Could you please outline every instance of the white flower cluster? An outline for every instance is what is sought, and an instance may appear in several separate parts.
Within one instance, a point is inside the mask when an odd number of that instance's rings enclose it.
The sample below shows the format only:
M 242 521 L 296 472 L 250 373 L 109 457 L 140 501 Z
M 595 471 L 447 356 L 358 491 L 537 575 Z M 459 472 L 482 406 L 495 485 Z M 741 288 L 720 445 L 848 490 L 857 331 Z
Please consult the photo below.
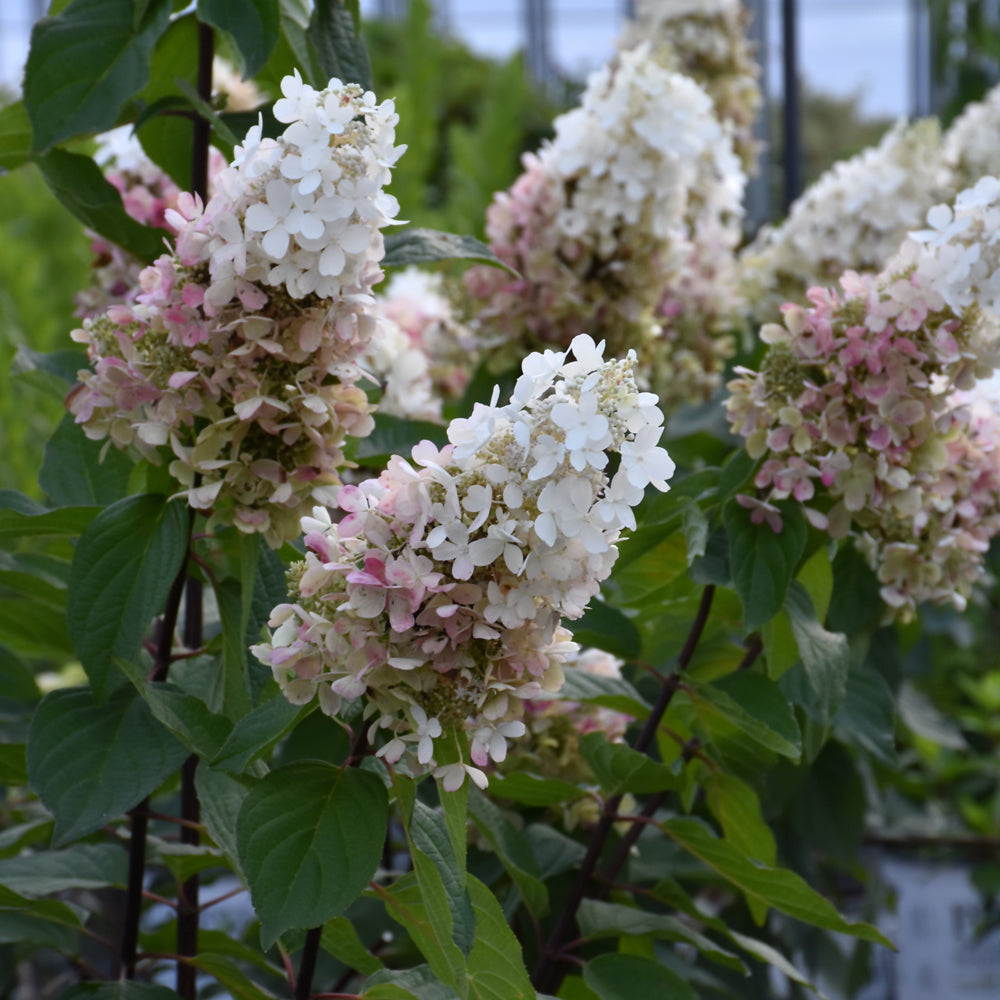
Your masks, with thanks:
M 394 128 L 398 119 L 391 100 L 376 105 L 374 94 L 335 79 L 321 92 L 302 82 L 297 73 L 282 80 L 283 97 L 274 104 L 274 117 L 288 126 L 277 140 L 263 138 L 261 123 L 250 129 L 242 145 L 236 148 L 233 166 L 215 177 L 216 193 L 205 207 L 187 195 L 168 219 L 178 230 L 177 253 L 186 266 L 207 262 L 212 283 L 205 297 L 206 309 L 221 309 L 249 282 L 284 287 L 294 300 L 313 294 L 325 300 L 366 291 L 383 276 L 377 264 L 385 254 L 381 228 L 392 223 L 398 211 L 398 202 L 382 190 L 390 178 L 390 170 L 406 147 L 394 147 Z
M 633 510 L 649 484 L 664 491 L 675 465 L 658 443 L 663 419 L 654 395 L 637 391 L 633 375 L 634 355 L 622 361 L 604 361 L 602 345 L 583 334 L 572 342 L 573 361 L 563 351 L 529 355 L 507 406 L 477 404 L 471 417 L 451 422 L 448 446 L 439 451 L 427 441 L 412 450 L 412 463 L 394 457 L 378 479 L 341 489 L 337 505 L 348 515 L 335 524 L 322 507 L 303 520 L 308 557 L 290 571 L 291 601 L 274 609 L 272 641 L 252 648 L 293 702 L 303 703 L 318 695 L 322 710 L 335 715 L 343 698 L 365 697 L 371 739 L 382 730 L 391 737 L 379 753 L 392 762 L 409 753 L 415 767 L 434 768 L 448 790 L 458 787 L 468 775 L 481 784 L 487 780 L 479 768 L 506 756 L 506 739 L 524 734 L 523 702 L 561 684 L 560 662 L 575 648 L 559 619 L 579 617 L 614 563 L 621 529 L 635 526 Z M 459 729 L 469 733 L 471 760 L 438 766 L 435 739 L 452 744 Z M 621 456 L 617 470 L 608 477 L 609 451 Z
M 909 124 L 899 121 L 877 145 L 833 166 L 792 205 L 788 218 L 777 228 L 766 227 L 740 255 L 740 270 L 744 292 L 756 324 L 779 320 L 781 303 L 801 300 L 808 287 L 831 285 L 847 270 L 880 272 L 910 230 L 919 225 L 929 207 L 949 194 L 949 173 L 942 158 L 939 124 L 932 118 Z
M 953 186 L 955 190 L 961 190 L 974 184 L 981 176 L 1000 174 L 1000 85 L 988 92 L 982 101 L 969 103 L 949 127 L 943 138 L 943 155 L 946 163 L 953 175 Z
M 578 333 L 598 328 L 615 355 L 633 349 L 640 355 L 642 375 L 669 407 L 702 396 L 706 386 L 714 386 L 731 346 L 728 323 L 715 323 L 721 303 L 733 300 L 721 287 L 731 271 L 714 263 L 733 252 L 739 238 L 745 178 L 728 133 L 715 115 L 710 98 L 692 79 L 664 68 L 651 55 L 649 45 L 640 45 L 590 76 L 580 106 L 555 120 L 555 137 L 535 156 L 525 155 L 525 170 L 508 192 L 497 194 L 488 212 L 487 233 L 494 253 L 518 274 L 480 266 L 465 273 L 479 332 L 523 356 L 524 350 L 541 346 L 566 347 Z
M 556 222 L 565 237 L 586 240 L 601 256 L 612 256 L 622 240 L 623 230 L 641 233 L 661 244 L 686 236 L 692 217 L 691 204 L 709 207 L 719 216 L 739 219 L 745 177 L 705 91 L 692 79 L 664 69 L 651 57 L 649 45 L 641 45 L 590 75 L 580 106 L 555 119 L 555 139 L 540 152 L 542 163 L 573 183 L 573 190 Z
M 910 283 L 925 283 L 934 289 L 954 312 L 961 313 L 973 307 L 985 310 L 981 323 L 986 329 L 970 359 L 981 378 L 991 373 L 995 366 L 996 337 L 1000 315 L 1000 177 L 984 176 L 972 187 L 961 192 L 955 198 L 954 207 L 939 203 L 927 213 L 928 228 L 911 232 L 898 257 L 891 262 L 889 269 L 895 271 L 915 267 Z
M 633 20 L 629 21 L 617 46 L 623 51 L 650 41 L 655 56 L 666 68 L 680 72 L 692 78 L 705 89 L 713 102 L 717 116 L 731 129 L 736 150 L 748 171 L 754 168 L 760 144 L 754 135 L 754 125 L 763 100 L 758 80 L 762 72 L 747 36 L 748 12 L 740 0 L 637 0 L 633 5 Z

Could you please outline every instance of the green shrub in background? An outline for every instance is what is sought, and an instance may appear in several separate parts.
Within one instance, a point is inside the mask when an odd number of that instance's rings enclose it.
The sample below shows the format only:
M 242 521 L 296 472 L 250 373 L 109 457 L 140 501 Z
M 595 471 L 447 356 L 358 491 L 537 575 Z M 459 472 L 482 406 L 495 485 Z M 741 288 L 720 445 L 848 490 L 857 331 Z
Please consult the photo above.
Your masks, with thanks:
M 19 349 L 25 348 L 44 353 L 72 347 L 67 334 L 73 327 L 73 295 L 88 283 L 89 256 L 88 243 L 77 220 L 57 202 L 34 167 L 24 167 L 3 179 L 4 196 L 0 201 L 0 371 L 9 376 Z M 7 378 L 0 400 L 0 489 L 16 489 L 39 496 L 36 479 L 42 448 L 62 416 L 63 408 L 50 392 L 40 391 L 37 382 L 44 377 L 39 371 Z
M 520 55 L 502 62 L 476 55 L 461 43 L 436 30 L 428 0 L 414 0 L 404 21 L 374 22 L 366 26 L 376 94 L 393 97 L 400 119 L 396 137 L 409 147 L 393 173 L 392 190 L 415 225 L 482 235 L 485 211 L 495 191 L 505 190 L 520 172 L 520 153 L 537 148 L 552 131 L 552 117 L 573 103 L 574 84 L 564 80 L 544 95 L 528 78 Z

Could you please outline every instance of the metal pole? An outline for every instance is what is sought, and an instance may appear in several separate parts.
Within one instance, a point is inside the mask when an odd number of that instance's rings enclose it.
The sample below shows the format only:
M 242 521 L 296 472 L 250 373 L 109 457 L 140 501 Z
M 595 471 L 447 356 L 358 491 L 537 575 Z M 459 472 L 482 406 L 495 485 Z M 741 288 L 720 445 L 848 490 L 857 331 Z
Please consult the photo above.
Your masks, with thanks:
M 783 80 L 784 191 L 783 204 L 785 215 L 802 190 L 802 168 L 800 95 L 799 86 L 797 31 L 797 0 L 782 0 Z
M 746 235 L 751 238 L 760 226 L 772 220 L 771 178 L 771 98 L 768 69 L 770 61 L 770 51 L 768 31 L 768 5 L 766 0 L 748 0 L 746 5 L 750 13 L 748 37 L 756 45 L 756 58 L 762 69 L 760 82 L 762 105 L 754 125 L 754 136 L 762 144 L 756 171 L 748 180 L 746 192 L 746 212 L 744 223 Z
M 553 77 L 549 45 L 549 30 L 550 16 L 548 0 L 524 0 L 522 11 L 524 19 L 526 59 L 529 71 L 536 80 L 543 83 L 549 83 Z

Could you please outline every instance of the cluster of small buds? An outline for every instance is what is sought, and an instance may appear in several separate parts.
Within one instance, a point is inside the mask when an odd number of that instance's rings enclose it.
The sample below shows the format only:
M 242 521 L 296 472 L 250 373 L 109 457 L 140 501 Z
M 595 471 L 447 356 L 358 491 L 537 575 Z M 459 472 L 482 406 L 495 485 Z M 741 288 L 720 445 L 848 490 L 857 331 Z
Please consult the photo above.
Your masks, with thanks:
M 919 601 L 951 602 L 961 609 L 982 568 L 982 554 L 1000 527 L 1000 468 L 992 424 L 973 421 L 970 408 L 955 403 L 954 390 L 967 390 L 1000 365 L 1000 180 L 989 177 L 959 195 L 953 208 L 939 204 L 928 213 L 929 229 L 914 233 L 882 274 L 867 278 L 848 271 L 841 279 L 842 295 L 815 287 L 807 294 L 812 306 L 785 305 L 783 325 L 765 324 L 760 335 L 770 346 L 759 373 L 738 367 L 727 405 L 729 419 L 753 457 L 764 458 L 754 480 L 760 494 L 737 498 L 778 531 L 782 521 L 773 501 L 791 498 L 802 503 L 809 521 L 837 538 L 852 534 L 881 581 L 883 599 L 900 617 L 910 617 Z
M 177 232 L 175 254 L 163 256 L 140 273 L 136 292 L 85 322 L 72 336 L 87 347 L 93 370 L 82 371 L 67 403 L 88 436 L 138 451 L 155 462 L 161 445 L 173 452 L 172 471 L 192 507 L 212 511 L 216 521 L 261 534 L 274 546 L 297 534 L 302 505 L 328 501 L 346 463 L 343 448 L 347 435 L 366 436 L 373 426 L 367 397 L 355 383 L 363 376 L 357 361 L 378 327 L 369 284 L 383 276 L 377 264 L 385 249 L 379 229 L 395 203 L 379 190 L 399 149 L 392 149 L 392 105 L 376 106 L 372 95 L 335 80 L 319 93 L 295 77 L 285 78 L 276 116 L 290 125 L 278 141 L 261 140 L 256 125 L 238 152 L 238 165 L 215 173 L 215 193 L 203 211 L 199 199 L 183 193 L 164 217 Z M 290 215 L 273 213 L 287 199 Z
M 828 169 L 792 206 L 786 220 L 777 228 L 765 227 L 740 254 L 739 265 L 742 290 L 754 325 L 777 320 L 781 305 L 788 301 L 803 302 L 802 290 L 816 285 L 832 285 L 845 271 L 876 272 L 883 270 L 909 231 L 920 225 L 928 208 L 950 196 L 950 176 L 942 155 L 939 125 L 935 119 L 923 119 L 908 125 L 900 120 L 876 145 Z
M 480 330 L 486 339 L 495 335 L 508 350 L 567 345 L 575 335 L 589 328 L 599 329 L 615 354 L 634 348 L 643 358 L 658 337 L 672 342 L 678 351 L 686 349 L 679 327 L 666 333 L 672 319 L 658 312 L 667 290 L 683 273 L 700 233 L 729 233 L 735 245 L 745 179 L 728 135 L 714 114 L 710 98 L 693 80 L 662 68 L 643 44 L 591 75 L 580 106 L 555 120 L 555 138 L 536 155 L 525 156 L 525 171 L 508 192 L 497 195 L 488 212 L 487 234 L 496 255 L 518 273 L 517 277 L 494 268 L 471 268 L 465 279 Z M 683 373 L 675 371 L 674 391 Z
M 380 348 L 366 356 L 365 365 L 383 383 L 385 390 L 379 405 L 379 411 L 428 419 L 439 419 L 443 405 L 461 398 L 469 382 L 470 373 L 483 349 L 473 333 L 458 317 L 446 292 L 443 275 L 414 267 L 408 267 L 393 274 L 376 296 L 376 308 L 388 328 L 398 332 L 393 335 L 394 345 L 391 352 Z
M 614 563 L 621 530 L 636 526 L 633 511 L 648 484 L 665 491 L 674 464 L 658 443 L 663 418 L 654 395 L 637 390 L 632 371 L 636 358 L 605 362 L 601 346 L 584 334 L 573 340 L 571 361 L 565 353 L 535 353 L 526 358 L 508 405 L 477 404 L 470 417 L 452 421 L 443 450 L 425 442 L 413 449 L 410 462 L 395 456 L 380 477 L 341 489 L 336 503 L 343 515 L 336 523 L 322 507 L 303 520 L 307 558 L 290 569 L 290 601 L 273 609 L 271 641 L 252 648 L 292 702 L 305 703 L 317 695 L 322 711 L 336 715 L 343 699 L 364 697 L 371 738 L 385 737 L 378 754 L 391 763 L 405 756 L 416 769 L 433 770 L 448 791 L 459 787 L 467 776 L 484 785 L 484 766 L 505 759 L 507 740 L 524 734 L 524 702 L 561 686 L 563 661 L 576 648 L 559 619 L 579 617 Z M 468 736 L 468 759 L 437 765 L 460 730 Z M 606 473 L 612 451 L 620 457 L 613 477 Z
M 732 131 L 736 151 L 748 173 L 753 172 L 761 146 L 754 134 L 754 127 L 763 102 L 759 81 L 761 69 L 746 31 L 751 16 L 741 0 L 637 0 L 633 5 L 633 19 L 628 22 L 618 47 L 624 51 L 650 40 L 655 55 L 663 65 L 692 78 L 702 86 L 712 100 L 717 115 Z

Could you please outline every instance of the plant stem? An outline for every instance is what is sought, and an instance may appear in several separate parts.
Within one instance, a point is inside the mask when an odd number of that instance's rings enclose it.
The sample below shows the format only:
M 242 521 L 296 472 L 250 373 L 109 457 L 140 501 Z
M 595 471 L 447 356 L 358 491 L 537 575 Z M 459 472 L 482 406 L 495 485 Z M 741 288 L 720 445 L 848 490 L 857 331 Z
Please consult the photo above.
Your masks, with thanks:
M 128 875 L 120 950 L 120 975 L 127 980 L 135 978 L 139 925 L 142 906 L 146 839 L 148 824 L 148 798 L 129 812 L 130 829 Z
M 194 132 L 192 148 L 191 175 L 192 191 L 202 199 L 203 203 L 207 202 L 208 192 L 208 159 L 211 130 L 211 123 L 199 115 L 194 119 Z M 198 23 L 198 82 L 197 87 L 199 96 L 207 102 L 211 102 L 212 88 L 212 67 L 214 55 L 214 30 L 210 25 Z
M 312 992 L 312 986 L 321 938 L 322 927 L 316 927 L 308 930 L 302 953 L 300 963 L 299 973 L 296 979 L 293 996 L 295 1000 L 308 1000 Z
M 197 955 L 200 910 L 199 899 L 200 880 L 197 872 L 181 884 L 178 890 L 176 991 L 183 1000 L 197 1000 L 197 970 L 183 959 Z M 197 825 L 200 821 L 200 808 L 195 781 L 199 757 L 192 753 L 181 767 L 181 844 L 196 846 L 201 842 Z M 208 173 L 211 130 L 210 122 L 200 116 L 194 119 L 191 166 L 191 188 L 205 204 L 208 200 Z M 189 650 L 202 646 L 202 586 L 199 580 L 189 577 L 186 581 L 184 644 Z M 211 100 L 213 80 L 214 30 L 210 24 L 198 23 L 198 93 L 206 102 Z
M 178 896 L 177 921 L 177 951 L 179 960 L 176 969 L 176 991 L 185 1000 L 195 1000 L 197 970 L 181 959 L 197 955 L 200 907 L 199 902 L 199 877 L 196 873 L 182 883 Z M 195 825 L 200 821 L 200 808 L 195 785 L 195 774 L 199 759 L 196 754 L 191 754 L 182 765 L 181 782 L 181 807 L 182 817 L 187 823 L 181 827 L 181 843 L 194 846 L 200 843 L 200 835 Z
M 554 994 L 563 978 L 557 966 L 563 961 L 562 951 L 589 882 L 593 876 L 609 835 L 615 823 L 622 795 L 618 794 L 606 800 L 572 890 L 549 935 L 532 975 L 532 982 L 538 990 Z M 715 591 L 714 585 L 707 585 L 703 590 L 699 607 L 677 661 L 676 670 L 665 679 L 657 700 L 633 748 L 644 753 L 653 742 L 659 725 L 680 685 L 680 673 L 689 664 L 708 619 Z

